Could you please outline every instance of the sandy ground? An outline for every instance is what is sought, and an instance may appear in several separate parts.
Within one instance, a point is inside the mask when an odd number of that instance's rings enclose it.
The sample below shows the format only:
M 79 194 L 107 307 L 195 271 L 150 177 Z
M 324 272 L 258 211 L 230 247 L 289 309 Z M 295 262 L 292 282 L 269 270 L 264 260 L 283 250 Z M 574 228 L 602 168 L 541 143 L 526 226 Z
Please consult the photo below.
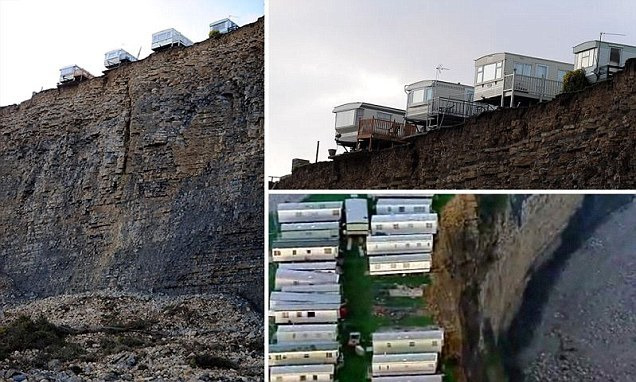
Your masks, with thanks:
M 631 203 L 627 207 L 616 212 L 604 223 L 598 227 L 581 248 L 572 254 L 555 285 L 545 306 L 531 343 L 520 355 L 518 360 L 528 381 L 636 381 L 636 203 Z

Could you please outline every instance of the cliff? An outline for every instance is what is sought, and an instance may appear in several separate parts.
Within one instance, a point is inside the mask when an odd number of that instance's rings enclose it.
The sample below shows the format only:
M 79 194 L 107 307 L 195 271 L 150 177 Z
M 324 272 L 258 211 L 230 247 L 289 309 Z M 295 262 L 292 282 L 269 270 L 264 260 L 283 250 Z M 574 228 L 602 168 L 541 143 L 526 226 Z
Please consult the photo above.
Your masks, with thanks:
M 151 54 L 148 58 L 107 71 L 104 75 L 69 87 L 47 90 L 20 104 L 0 108 L 0 284 L 4 295 L 18 298 L 107 289 L 181 294 L 215 291 L 234 291 L 262 306 L 263 190 L 264 18 L 218 39 L 209 39 L 185 48 L 174 48 Z
M 636 126 L 636 59 L 627 60 L 625 69 L 611 80 L 596 84 L 581 92 L 564 94 L 551 101 L 526 108 L 506 109 L 485 113 L 458 127 L 437 130 L 415 138 L 408 144 L 376 152 L 359 152 L 341 155 L 333 160 L 299 167 L 289 176 L 284 177 L 274 187 L 280 189 L 382 189 L 390 188 L 415 189 L 633 189 L 636 185 Z
M 511 338 L 522 337 L 527 341 L 527 336 L 509 332 L 524 301 L 524 295 L 534 275 L 555 261 L 563 261 L 562 245 L 573 246 L 575 241 L 567 233 L 586 229 L 600 221 L 610 211 L 628 200 L 630 196 L 605 197 L 574 195 L 539 195 L 489 196 L 461 195 L 454 198 L 445 206 L 441 214 L 439 235 L 436 239 L 433 261 L 434 272 L 432 285 L 427 291 L 427 297 L 435 318 L 447 331 L 444 354 L 446 358 L 460 365 L 458 379 L 462 381 L 495 381 L 504 379 L 504 360 L 499 357 L 500 348 L 511 348 L 508 343 Z M 549 285 L 543 284 L 544 295 L 548 293 Z M 528 326 L 517 329 L 530 333 Z

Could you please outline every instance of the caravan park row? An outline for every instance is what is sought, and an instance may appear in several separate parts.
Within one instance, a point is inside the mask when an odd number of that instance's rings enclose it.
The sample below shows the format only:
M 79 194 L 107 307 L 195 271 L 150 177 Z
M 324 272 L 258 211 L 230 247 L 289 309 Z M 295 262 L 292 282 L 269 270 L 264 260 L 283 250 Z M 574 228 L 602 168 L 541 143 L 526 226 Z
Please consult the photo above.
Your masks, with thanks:
M 444 329 L 434 325 L 427 312 L 423 295 L 426 284 L 430 281 L 434 236 L 437 232 L 437 214 L 431 211 L 433 195 L 313 195 L 298 203 L 279 203 L 269 228 L 274 232 L 270 240 L 270 296 L 269 300 L 270 338 L 268 357 L 270 381 L 339 381 L 370 380 L 374 382 L 433 382 L 450 381 L 440 360 L 444 339 Z

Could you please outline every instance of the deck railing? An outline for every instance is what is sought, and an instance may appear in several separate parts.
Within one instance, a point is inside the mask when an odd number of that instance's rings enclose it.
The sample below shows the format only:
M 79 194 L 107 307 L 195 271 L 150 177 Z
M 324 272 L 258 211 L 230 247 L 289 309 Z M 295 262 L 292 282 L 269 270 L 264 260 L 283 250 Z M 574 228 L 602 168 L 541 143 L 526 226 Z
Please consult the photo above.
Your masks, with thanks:
M 370 119 L 363 119 L 359 121 L 358 130 L 358 138 L 361 139 L 374 137 L 372 138 L 395 140 L 400 140 L 405 137 L 413 135 L 416 133 L 416 126 L 411 124 L 406 123 L 406 124 L 393 121 L 372 118 Z
M 529 95 L 537 97 L 541 100 L 549 100 L 553 98 L 558 94 L 562 92 L 563 84 L 561 81 L 552 80 L 524 75 L 520 75 L 516 73 L 504 76 L 504 92 L 508 91 L 512 91 L 517 95 Z
M 443 115 L 464 118 L 466 118 L 477 115 L 483 112 L 496 109 L 491 105 L 472 101 L 460 100 L 442 97 L 438 97 L 433 99 L 429 104 L 429 109 L 428 114 L 432 116 L 437 115 Z

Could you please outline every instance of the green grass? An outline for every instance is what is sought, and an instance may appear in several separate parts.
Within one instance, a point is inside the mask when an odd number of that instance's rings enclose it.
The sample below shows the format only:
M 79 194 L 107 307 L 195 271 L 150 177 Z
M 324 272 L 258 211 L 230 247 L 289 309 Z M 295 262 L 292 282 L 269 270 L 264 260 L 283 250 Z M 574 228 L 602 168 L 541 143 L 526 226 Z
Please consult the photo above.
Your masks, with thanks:
M 351 251 L 345 251 L 344 256 L 343 275 L 341 279 L 344 297 L 346 299 L 348 312 L 346 318 L 342 321 L 341 339 L 343 347 L 344 365 L 338 372 L 338 378 L 342 381 L 364 381 L 371 361 L 371 353 L 363 357 L 356 355 L 354 349 L 347 347 L 346 342 L 350 332 L 356 331 L 361 333 L 361 346 L 366 347 L 371 345 L 371 334 L 382 327 L 407 326 L 414 326 L 418 327 L 432 325 L 434 320 L 429 316 L 423 316 L 415 314 L 407 315 L 399 319 L 389 316 L 377 316 L 372 313 L 374 304 L 388 307 L 407 308 L 418 310 L 426 305 L 423 297 L 391 297 L 383 295 L 380 302 L 375 302 L 376 295 L 383 288 L 397 284 L 412 286 L 419 286 L 430 282 L 429 277 L 420 275 L 400 276 L 370 276 L 366 274 L 368 267 L 367 257 L 359 257 L 357 247 L 355 244 Z
M 446 382 L 456 382 L 457 380 L 455 376 L 455 372 L 458 368 L 458 366 L 455 361 L 447 360 L 443 363 L 442 371 L 444 374 L 443 381 Z
M 279 230 L 280 230 L 276 212 L 270 212 L 269 215 L 269 238 L 268 238 L 270 246 L 271 246 L 272 242 L 278 238 L 279 236 Z
M 407 274 L 403 276 L 401 275 L 392 275 L 374 276 L 374 281 L 373 281 L 375 285 L 401 285 L 411 287 L 416 287 L 425 285 L 430 283 L 430 276 L 418 274 L 412 275 Z
M 366 381 L 367 368 L 370 363 L 370 355 L 363 357 L 356 355 L 354 349 L 348 347 L 346 343 L 350 332 L 361 332 L 361 345 L 365 347 L 371 344 L 371 334 L 377 327 L 372 313 L 373 297 L 372 279 L 365 275 L 367 268 L 367 258 L 358 256 L 358 248 L 355 244 L 350 251 L 345 251 L 344 256 L 343 274 L 342 278 L 343 292 L 347 305 L 347 314 L 342 324 L 341 337 L 343 347 L 344 365 L 338 372 L 338 379 L 342 381 Z
M 451 200 L 452 200 L 455 195 L 449 194 L 436 194 L 433 196 L 432 203 L 432 211 L 436 212 L 440 215 L 444 206 Z

